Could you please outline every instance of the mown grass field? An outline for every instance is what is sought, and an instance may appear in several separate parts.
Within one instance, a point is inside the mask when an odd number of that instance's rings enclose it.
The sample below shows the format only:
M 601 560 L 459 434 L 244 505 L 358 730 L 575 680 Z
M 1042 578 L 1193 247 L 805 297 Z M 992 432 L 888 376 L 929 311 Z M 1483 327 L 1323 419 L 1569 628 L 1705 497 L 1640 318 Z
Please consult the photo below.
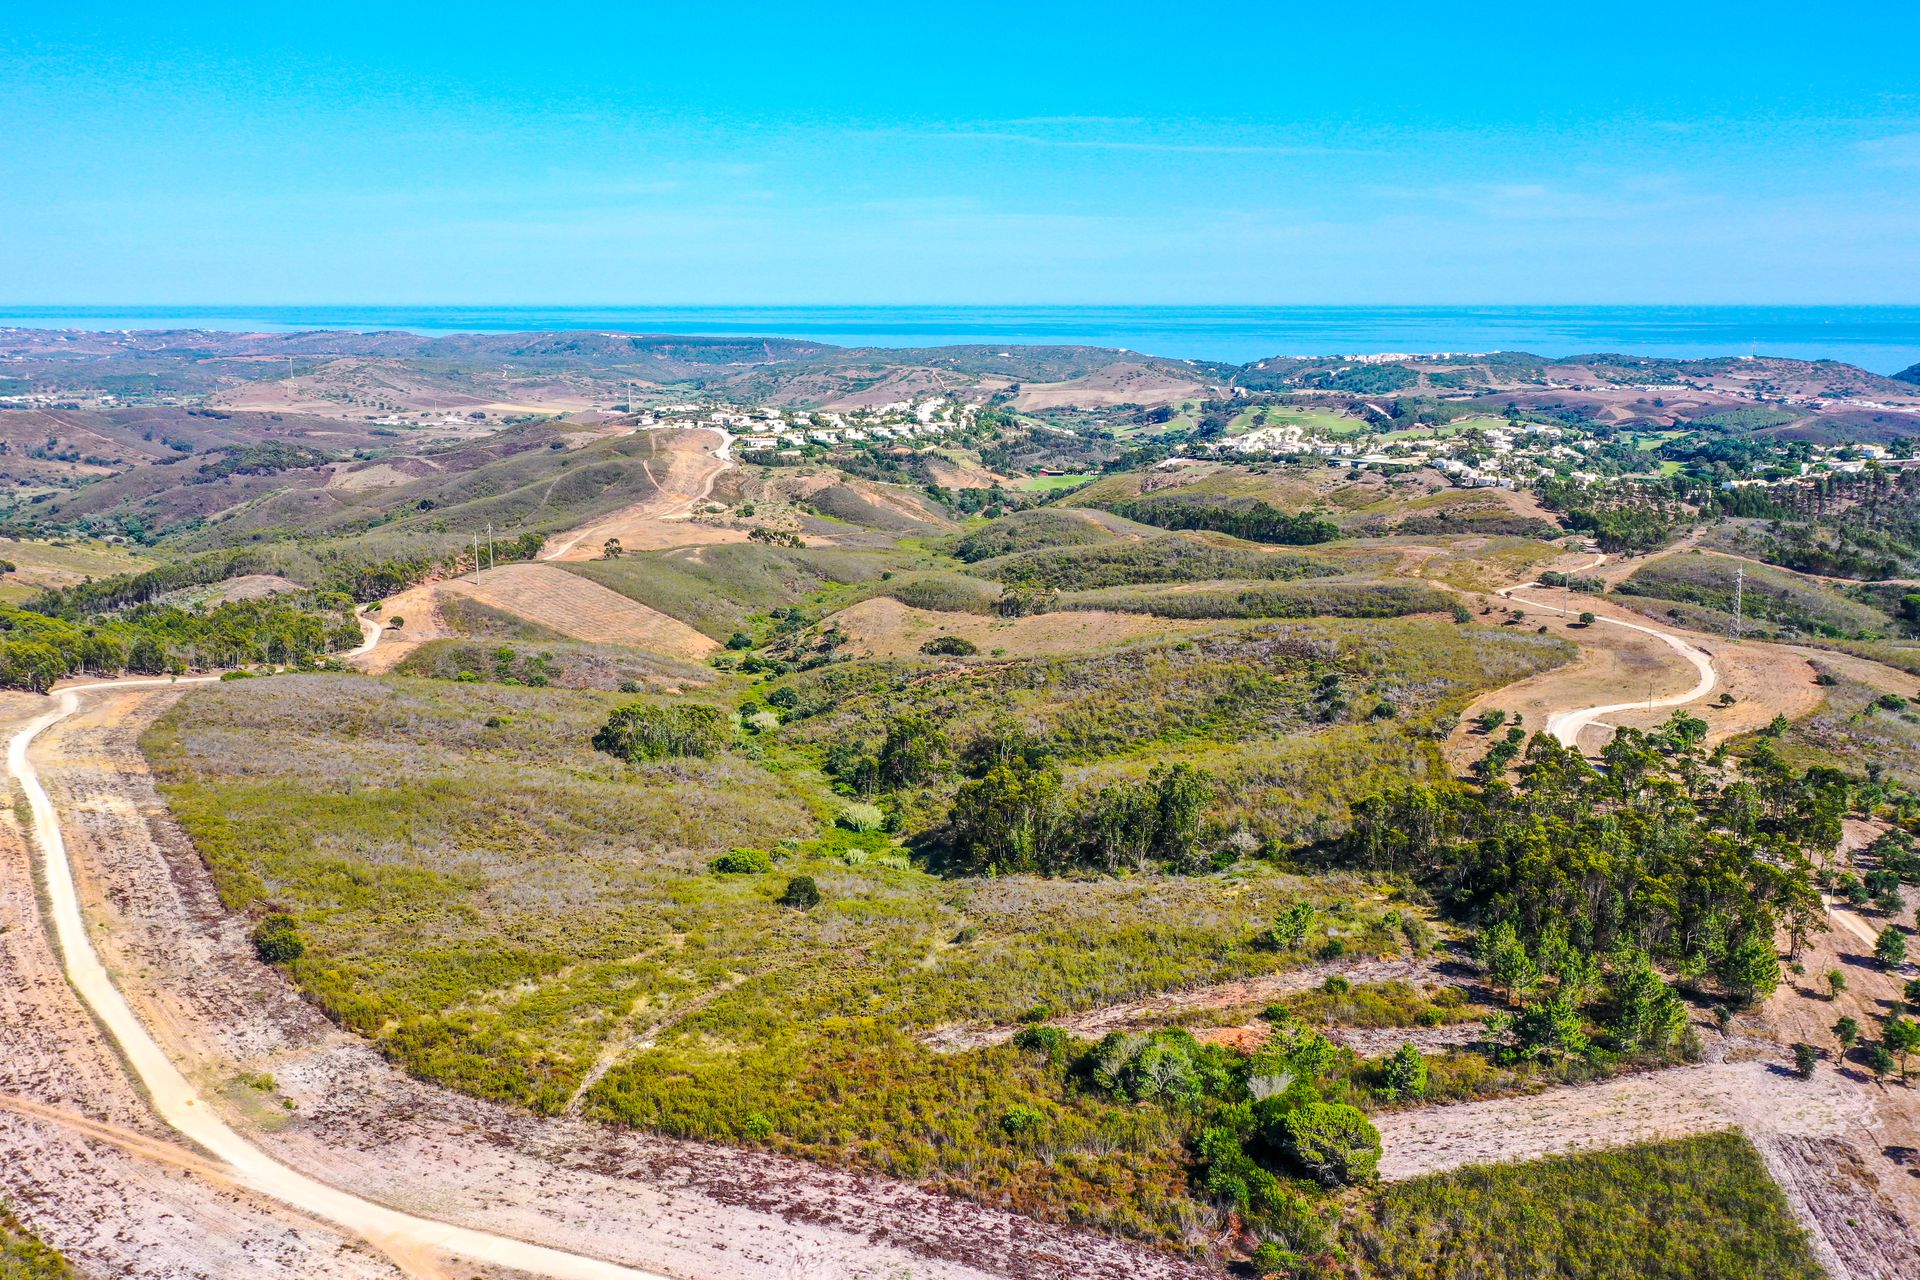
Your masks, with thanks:
M 1089 473 L 1080 474 L 1046 475 L 1030 477 L 1022 481 L 1019 488 L 1031 492 L 1051 492 L 1071 489 L 1097 478 L 1095 474 Z
M 1469 1168 L 1390 1186 L 1366 1202 L 1345 1229 L 1348 1246 L 1365 1280 L 1532 1280 L 1537 1277 L 1596 1280 L 1819 1280 L 1825 1274 L 1813 1257 L 1805 1236 L 1752 1144 L 1738 1133 L 1718 1133 L 1683 1140 L 1506 1165 Z

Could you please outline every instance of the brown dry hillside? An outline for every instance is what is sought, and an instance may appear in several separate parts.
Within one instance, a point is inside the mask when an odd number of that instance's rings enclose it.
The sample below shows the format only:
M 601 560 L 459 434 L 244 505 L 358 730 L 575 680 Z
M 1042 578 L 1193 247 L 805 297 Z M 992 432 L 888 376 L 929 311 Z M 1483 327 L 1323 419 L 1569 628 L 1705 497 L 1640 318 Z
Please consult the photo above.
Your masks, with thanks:
M 701 660 L 719 647 L 712 639 L 665 614 L 582 577 L 549 564 L 512 564 L 471 576 L 425 584 L 388 599 L 384 616 L 403 619 L 403 626 L 370 657 L 369 669 L 386 671 L 425 641 L 446 638 L 454 634 L 441 617 L 441 603 L 449 596 L 463 596 L 567 638 L 593 643 L 629 645 L 662 655 Z
M 688 658 L 703 658 L 718 647 L 714 641 L 673 618 L 572 573 L 545 564 L 515 564 L 492 570 L 449 586 L 477 600 L 573 638 L 590 642 L 633 645 L 650 651 Z

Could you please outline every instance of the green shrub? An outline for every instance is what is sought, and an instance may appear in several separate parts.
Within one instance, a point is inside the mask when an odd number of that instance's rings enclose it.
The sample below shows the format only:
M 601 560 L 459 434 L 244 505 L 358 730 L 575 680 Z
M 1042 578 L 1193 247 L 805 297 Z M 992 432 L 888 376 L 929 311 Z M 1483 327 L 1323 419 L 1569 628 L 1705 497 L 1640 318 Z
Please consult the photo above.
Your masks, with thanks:
M 726 717 L 715 707 L 693 704 L 656 705 L 635 703 L 617 709 L 594 736 L 593 747 L 631 763 L 681 756 L 710 757 L 719 754 L 726 742 Z
M 1428 1069 L 1425 1059 L 1413 1044 L 1409 1043 L 1402 1046 L 1382 1064 L 1380 1093 L 1388 1099 L 1418 1099 L 1426 1093 L 1428 1082 Z
M 878 806 L 864 803 L 843 805 L 836 819 L 839 825 L 857 833 L 869 833 L 880 830 L 885 825 L 885 814 Z
M 772 858 L 767 851 L 755 848 L 735 848 L 715 859 L 711 865 L 715 872 L 721 874 L 758 874 L 772 871 Z
M 920 652 L 932 656 L 972 656 L 978 654 L 979 650 L 977 645 L 963 637 L 955 636 L 941 636 L 929 640 L 920 646 Z
M 1315 1103 L 1281 1113 L 1267 1128 L 1267 1140 L 1309 1176 L 1330 1188 L 1373 1179 L 1383 1147 L 1378 1131 L 1360 1110 L 1345 1104 Z
M 1010 1136 L 1019 1137 L 1037 1130 L 1044 1122 L 1044 1116 L 1037 1110 L 1022 1103 L 1010 1108 L 1003 1114 L 999 1123 L 1002 1130 Z
M 780 905 L 803 911 L 811 909 L 819 904 L 822 899 L 820 892 L 814 880 L 808 876 L 796 876 L 791 879 L 778 900 Z
M 1069 1038 L 1063 1030 L 1057 1027 L 1036 1023 L 1022 1026 L 1012 1039 L 1016 1048 L 1041 1054 L 1054 1063 L 1063 1062 L 1069 1043 Z
M 252 941 L 258 957 L 267 964 L 281 965 L 290 964 L 302 957 L 306 948 L 295 921 L 289 914 L 273 913 L 262 919 L 252 932 Z

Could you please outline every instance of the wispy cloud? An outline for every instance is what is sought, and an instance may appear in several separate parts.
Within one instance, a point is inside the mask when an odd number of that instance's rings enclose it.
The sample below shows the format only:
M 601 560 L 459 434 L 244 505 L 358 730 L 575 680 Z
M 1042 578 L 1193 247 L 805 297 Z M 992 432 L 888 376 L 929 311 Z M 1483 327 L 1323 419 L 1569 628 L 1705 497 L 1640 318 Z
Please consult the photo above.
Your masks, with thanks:
M 1862 141 L 1856 144 L 1857 151 L 1871 164 L 1888 167 L 1920 167 L 1920 132 L 1915 132 Z
M 1137 126 L 1145 122 L 1143 117 L 1126 116 L 1070 115 L 1038 116 L 1015 118 L 999 122 L 1005 125 L 1015 127 L 1094 126 Z
M 1687 191 L 1678 180 L 1664 175 L 1650 174 L 1620 178 L 1602 177 L 1579 183 L 1547 180 L 1499 180 L 1448 184 L 1418 189 L 1386 189 L 1380 195 L 1463 209 L 1486 219 L 1525 221 L 1620 221 L 1674 212 L 1711 203 L 1712 198 Z
M 1155 137 L 1082 136 L 1071 133 L 1053 133 L 1030 127 L 1051 124 L 1079 126 L 1095 124 L 1107 127 L 1132 123 L 1121 119 L 1083 118 L 1034 119 L 987 122 L 977 126 L 867 131 L 864 136 L 1098 151 L 1182 155 L 1305 156 L 1356 155 L 1369 153 L 1360 149 L 1332 147 L 1317 143 L 1253 142 Z

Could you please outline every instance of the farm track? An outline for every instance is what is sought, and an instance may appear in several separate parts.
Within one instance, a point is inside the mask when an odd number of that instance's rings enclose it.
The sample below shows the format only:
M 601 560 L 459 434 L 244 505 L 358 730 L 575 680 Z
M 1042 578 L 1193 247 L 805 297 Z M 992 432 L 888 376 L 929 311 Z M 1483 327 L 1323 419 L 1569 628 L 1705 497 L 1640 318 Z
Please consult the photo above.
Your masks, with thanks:
M 611 538 L 619 540 L 628 550 L 649 549 L 685 542 L 737 540 L 745 536 L 735 531 L 712 530 L 714 537 L 697 537 L 688 529 L 675 530 L 671 536 L 661 529 L 662 522 L 687 522 L 711 495 L 720 475 L 735 465 L 730 455 L 732 439 L 725 431 L 701 429 L 684 433 L 688 436 L 718 436 L 719 442 L 709 453 L 688 442 L 687 448 L 668 450 L 667 478 L 657 479 L 649 461 L 643 465 L 649 478 L 656 481 L 656 493 L 616 513 L 597 518 L 557 540 L 537 557 L 542 561 L 595 559 L 602 543 Z
M 1180 991 L 1169 992 L 1050 1019 L 1049 1024 L 1084 1038 L 1097 1038 L 1113 1031 L 1134 1031 L 1166 1025 L 1183 1012 L 1259 1004 L 1315 988 L 1336 974 L 1358 984 L 1401 980 L 1418 983 L 1459 981 L 1444 962 L 1385 959 L 1317 965 Z M 932 1029 L 921 1040 L 936 1052 L 951 1053 L 1008 1043 L 1019 1029 L 1018 1025 L 987 1023 L 960 1023 Z

